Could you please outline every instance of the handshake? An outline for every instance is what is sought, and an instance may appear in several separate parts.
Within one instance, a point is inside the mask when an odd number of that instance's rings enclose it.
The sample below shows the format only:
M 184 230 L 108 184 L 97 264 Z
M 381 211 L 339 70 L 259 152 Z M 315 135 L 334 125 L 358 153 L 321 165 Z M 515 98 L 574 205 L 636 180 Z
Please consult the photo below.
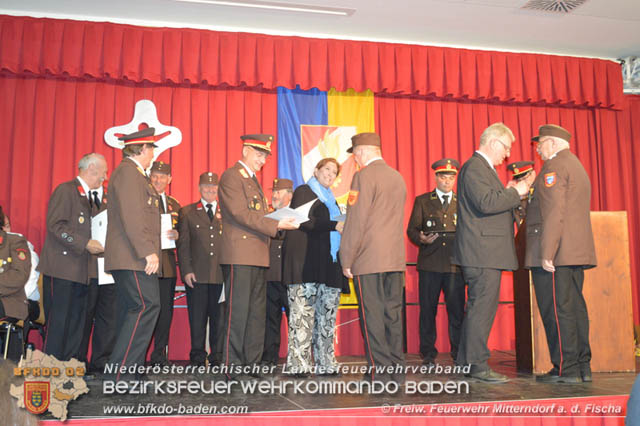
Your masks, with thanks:
M 532 171 L 525 176 L 520 179 L 516 180 L 511 180 L 507 183 L 506 188 L 515 188 L 517 191 L 521 199 L 522 199 L 528 196 L 529 190 L 534 181 L 536 176 L 536 172 L 532 170 Z

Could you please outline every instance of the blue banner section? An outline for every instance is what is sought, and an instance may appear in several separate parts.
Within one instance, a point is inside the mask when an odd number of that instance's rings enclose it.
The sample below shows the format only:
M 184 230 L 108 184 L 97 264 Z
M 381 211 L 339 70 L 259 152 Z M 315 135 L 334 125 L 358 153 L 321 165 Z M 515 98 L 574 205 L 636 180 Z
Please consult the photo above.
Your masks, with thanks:
M 328 125 L 327 92 L 316 89 L 302 90 L 298 88 L 291 90 L 279 86 L 277 90 L 278 97 L 277 101 L 278 109 L 278 177 L 293 180 L 294 188 L 304 183 L 301 170 L 301 125 Z

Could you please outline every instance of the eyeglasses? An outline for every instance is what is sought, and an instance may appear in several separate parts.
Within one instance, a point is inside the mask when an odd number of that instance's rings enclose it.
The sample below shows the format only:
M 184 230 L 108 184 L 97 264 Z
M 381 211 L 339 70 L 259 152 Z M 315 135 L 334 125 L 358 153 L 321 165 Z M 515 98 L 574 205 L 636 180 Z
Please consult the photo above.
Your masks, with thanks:
M 494 139 L 497 141 L 504 147 L 507 154 L 510 154 L 511 150 L 511 146 L 509 146 L 503 142 L 499 139 Z

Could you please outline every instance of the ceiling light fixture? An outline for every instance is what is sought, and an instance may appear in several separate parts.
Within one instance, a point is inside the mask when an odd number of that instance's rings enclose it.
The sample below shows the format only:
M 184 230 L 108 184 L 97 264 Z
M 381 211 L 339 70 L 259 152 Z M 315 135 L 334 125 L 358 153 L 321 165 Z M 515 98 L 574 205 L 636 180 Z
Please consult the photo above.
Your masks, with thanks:
M 275 10 L 300 12 L 335 15 L 342 16 L 351 16 L 355 11 L 356 9 L 327 7 L 323 6 L 277 2 L 270 2 L 255 0 L 245 0 L 241 1 L 227 0 L 176 0 L 174 1 L 182 2 L 208 4 L 216 5 L 254 8 Z

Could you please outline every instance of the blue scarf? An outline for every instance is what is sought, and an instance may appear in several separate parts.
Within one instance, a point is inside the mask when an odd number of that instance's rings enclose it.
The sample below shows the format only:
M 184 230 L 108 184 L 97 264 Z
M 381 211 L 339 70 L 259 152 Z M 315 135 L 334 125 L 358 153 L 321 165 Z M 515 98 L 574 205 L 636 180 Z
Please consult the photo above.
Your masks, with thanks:
M 307 182 L 307 184 L 328 209 L 332 220 L 336 217 L 340 216 L 341 212 L 338 206 L 335 198 L 330 188 L 326 188 L 320 184 L 313 175 Z M 333 261 L 337 263 L 337 253 L 340 246 L 341 236 L 339 232 L 335 231 L 330 231 L 330 250 Z

